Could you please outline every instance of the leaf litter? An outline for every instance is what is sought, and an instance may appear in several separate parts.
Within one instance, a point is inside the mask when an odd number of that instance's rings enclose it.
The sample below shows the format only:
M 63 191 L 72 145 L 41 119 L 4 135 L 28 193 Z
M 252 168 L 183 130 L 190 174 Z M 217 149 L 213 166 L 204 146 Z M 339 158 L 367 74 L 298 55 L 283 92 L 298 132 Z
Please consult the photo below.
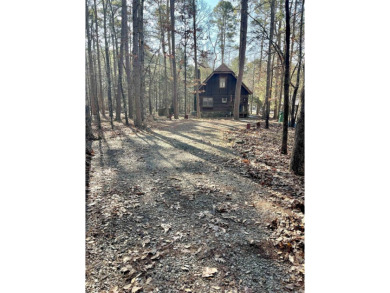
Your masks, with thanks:
M 146 130 L 135 132 L 131 129 L 115 122 L 115 131 L 111 130 L 108 122 L 103 122 L 104 139 L 93 142 L 94 155 L 91 161 L 90 189 L 87 200 L 86 265 L 86 292 L 277 292 L 304 291 L 304 185 L 303 178 L 295 176 L 288 171 L 289 156 L 281 156 L 278 151 L 281 132 L 277 123 L 272 123 L 269 130 L 244 130 L 244 123 L 227 120 L 201 120 L 160 121 Z M 289 153 L 293 142 L 289 139 Z

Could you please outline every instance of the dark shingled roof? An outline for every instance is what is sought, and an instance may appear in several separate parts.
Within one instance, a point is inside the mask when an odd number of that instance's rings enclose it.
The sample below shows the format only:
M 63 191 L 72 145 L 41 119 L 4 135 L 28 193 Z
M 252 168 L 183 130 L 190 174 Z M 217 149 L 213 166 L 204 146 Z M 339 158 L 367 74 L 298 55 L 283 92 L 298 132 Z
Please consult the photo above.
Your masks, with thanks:
M 223 63 L 213 72 L 220 72 L 229 73 L 234 71 L 232 70 L 228 67 L 228 66 Z
M 202 88 L 212 76 L 216 73 L 227 73 L 232 74 L 237 80 L 237 77 L 235 73 L 229 67 L 223 63 L 220 66 L 212 72 L 203 82 L 203 85 L 200 85 L 198 89 Z M 249 94 L 253 94 L 251 90 L 242 82 L 242 87 L 243 87 L 247 90 Z

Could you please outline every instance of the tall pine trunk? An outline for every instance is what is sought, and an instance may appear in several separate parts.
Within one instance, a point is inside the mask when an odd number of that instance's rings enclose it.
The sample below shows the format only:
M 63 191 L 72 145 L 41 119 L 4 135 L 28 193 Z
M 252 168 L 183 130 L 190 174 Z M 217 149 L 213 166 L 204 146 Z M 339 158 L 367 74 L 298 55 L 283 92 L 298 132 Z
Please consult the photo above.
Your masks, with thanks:
M 247 13 L 248 7 L 248 0 L 241 0 L 241 13 L 240 36 L 239 59 L 239 72 L 237 80 L 235 92 L 234 111 L 234 119 L 239 121 L 239 110 L 241 94 L 241 89 L 243 76 L 245 57 L 246 48 L 247 28 L 247 19 L 248 17 Z
M 305 141 L 304 132 L 304 95 L 305 95 L 304 91 L 304 87 L 302 88 L 301 97 L 301 101 L 300 105 L 301 107 L 300 111 L 300 115 L 298 119 L 295 135 L 295 138 L 293 151 L 290 164 L 290 170 L 294 172 L 297 175 L 304 175 L 304 139 Z
M 169 115 L 168 94 L 168 85 L 167 66 L 167 62 L 166 58 L 167 56 L 165 38 L 164 27 L 163 16 L 162 18 L 161 2 L 159 2 L 159 19 L 160 25 L 161 41 L 161 45 L 163 54 L 164 66 L 164 73 L 163 84 L 164 82 L 163 89 L 163 101 L 165 109 L 164 110 L 164 115 L 167 117 Z
M 178 115 L 177 86 L 176 64 L 175 43 L 175 26 L 174 5 L 174 0 L 170 0 L 171 29 L 172 49 L 172 57 L 173 77 L 173 98 L 174 118 L 178 120 Z
M 141 123 L 145 120 L 145 111 L 146 107 L 144 106 L 145 100 L 145 83 L 144 62 L 144 25 L 143 18 L 144 0 L 140 0 L 139 3 L 138 22 L 139 22 L 138 26 L 139 32 L 139 49 L 140 67 L 139 65 L 140 71 L 139 70 L 140 76 L 140 91 Z
M 296 83 L 294 86 L 294 88 L 292 100 L 291 121 L 290 127 L 294 127 L 295 123 L 295 103 L 300 82 L 300 77 L 302 58 L 302 54 L 303 24 L 304 4 L 304 0 L 302 2 L 301 15 L 300 30 L 299 47 L 298 66 Z
M 90 91 L 91 97 L 91 103 L 95 109 L 96 110 L 96 114 L 98 126 L 99 129 L 101 129 L 101 124 L 100 117 L 98 100 L 97 95 L 97 87 L 96 78 L 92 53 L 92 28 L 93 26 L 91 21 L 91 28 L 89 25 L 89 12 L 88 7 L 86 2 L 86 32 L 87 36 L 88 56 L 88 63 L 90 79 L 90 85 L 91 87 Z
M 127 111 L 126 103 L 126 99 L 123 87 L 123 73 L 124 63 L 123 59 L 124 59 L 126 53 L 125 50 L 125 46 L 127 38 L 128 38 L 127 33 L 127 5 L 126 0 L 122 0 L 122 8 L 121 13 L 122 11 L 121 30 L 121 35 L 120 56 L 120 64 L 118 64 L 119 70 L 120 91 L 118 88 L 118 92 L 120 92 L 122 96 L 124 113 L 125 113 L 125 119 L 126 125 L 129 125 Z
M 107 93 L 108 101 L 109 113 L 110 121 L 112 129 L 113 129 L 113 107 L 112 103 L 111 82 L 111 76 L 110 61 L 109 48 L 107 34 L 107 3 L 105 3 L 105 0 L 102 0 L 103 7 L 104 27 L 104 33 L 105 49 L 106 65 L 107 87 Z
M 99 39 L 98 27 L 97 16 L 97 7 L 96 0 L 94 0 L 94 8 L 95 24 L 96 44 L 97 55 L 98 69 L 99 89 L 99 99 L 101 107 L 101 112 L 104 118 L 105 116 L 106 118 L 105 111 L 105 107 L 103 95 L 102 76 L 101 72 L 101 68 Z
M 185 33 L 184 38 L 185 36 L 184 51 L 184 107 L 185 117 L 187 114 L 187 27 L 187 23 L 185 23 Z
M 128 113 L 130 118 L 133 119 L 133 101 L 132 97 L 131 78 L 130 57 L 128 31 L 127 7 L 127 5 L 126 0 L 122 0 L 122 5 L 125 13 L 122 12 L 122 28 L 123 32 L 122 35 L 124 46 L 125 56 L 125 66 L 127 81 L 127 93 Z
M 135 104 L 135 115 L 134 124 L 136 127 L 140 127 L 142 122 L 141 117 L 141 104 L 140 100 L 141 80 L 141 62 L 139 52 L 139 20 L 140 5 L 139 0 L 133 0 L 133 52 L 132 50 L 133 56 L 133 71 L 138 73 L 133 75 L 134 94 Z M 122 0 L 125 1 L 127 0 Z
M 198 73 L 197 54 L 197 42 L 196 23 L 196 0 L 193 0 L 193 29 L 194 49 L 194 53 L 195 71 L 195 75 L 194 73 L 196 87 L 195 85 L 196 99 L 197 118 L 201 118 L 200 101 L 198 88 L 201 81 L 200 82 Z
M 275 0 L 271 0 L 271 17 L 270 28 L 269 39 L 268 50 L 267 71 L 267 82 L 266 87 L 265 108 L 265 128 L 268 129 L 269 127 L 270 101 L 271 97 L 271 79 L 272 71 L 271 67 L 272 49 L 272 44 L 274 32 L 274 27 L 275 5 Z
M 285 0 L 285 16 L 286 26 L 285 41 L 284 72 L 284 107 L 283 128 L 281 154 L 287 154 L 288 127 L 289 102 L 289 95 L 290 73 L 290 58 L 289 54 L 290 44 L 290 13 L 288 3 L 289 5 L 289 0 Z

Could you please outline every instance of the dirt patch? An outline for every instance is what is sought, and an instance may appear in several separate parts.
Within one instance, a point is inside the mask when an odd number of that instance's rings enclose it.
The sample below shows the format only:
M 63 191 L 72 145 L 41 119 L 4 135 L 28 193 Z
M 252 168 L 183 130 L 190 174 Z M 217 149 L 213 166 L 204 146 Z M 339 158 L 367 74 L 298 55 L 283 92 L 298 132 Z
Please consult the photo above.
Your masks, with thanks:
M 293 209 L 273 199 L 277 198 L 257 178 L 249 177 L 237 160 L 242 160 L 242 155 L 226 138 L 226 132 L 238 132 L 245 127 L 246 123 L 227 120 L 191 120 L 154 121 L 146 130 L 139 131 L 115 122 L 115 129 L 111 130 L 108 122 L 103 122 L 103 138 L 92 145 L 95 154 L 91 163 L 90 193 L 87 202 L 86 269 L 86 288 L 87 292 L 151 292 L 286 292 L 303 290 L 303 282 L 291 268 L 299 266 L 285 259 L 285 254 L 293 255 L 293 251 L 282 251 L 273 240 L 286 217 L 291 216 Z M 272 231 L 269 226 L 275 218 L 278 224 Z M 273 190 L 285 198 L 289 197 L 281 190 Z

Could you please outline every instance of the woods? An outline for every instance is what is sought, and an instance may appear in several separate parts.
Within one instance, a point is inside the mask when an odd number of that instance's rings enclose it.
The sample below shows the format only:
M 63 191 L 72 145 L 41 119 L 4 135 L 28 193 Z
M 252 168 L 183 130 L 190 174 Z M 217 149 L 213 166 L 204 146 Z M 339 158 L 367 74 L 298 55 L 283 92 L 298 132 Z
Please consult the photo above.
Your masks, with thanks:
M 202 105 L 197 96 L 197 88 L 208 75 L 220 64 L 225 63 L 240 76 L 240 52 L 247 54 L 243 61 L 242 80 L 251 86 L 252 91 L 250 113 L 260 115 L 265 119 L 265 127 L 268 128 L 269 118 L 277 120 L 282 109 L 284 119 L 289 127 L 295 127 L 299 100 L 298 93 L 302 87 L 302 67 L 304 63 L 304 1 L 296 0 L 286 2 L 279 0 L 250 2 L 247 11 L 243 12 L 243 3 L 235 1 L 221 1 L 212 9 L 205 0 L 164 1 L 160 0 L 150 1 L 86 0 L 86 50 L 88 74 L 87 83 L 88 87 L 87 94 L 93 122 L 98 124 L 100 117 L 112 116 L 115 108 L 115 122 L 123 121 L 128 125 L 132 122 L 139 127 L 145 124 L 146 116 L 173 115 L 176 119 L 189 113 L 199 118 L 202 116 Z M 242 16 L 248 17 L 247 31 L 248 47 L 240 41 Z M 285 153 L 285 137 L 281 151 Z
M 86 0 L 85 42 L 86 80 L 85 112 L 86 144 L 86 207 L 87 218 L 86 241 L 86 287 L 88 292 L 178 292 L 211 292 L 222 288 L 232 290 L 227 292 L 304 292 L 304 256 L 305 94 L 304 0 L 229 1 L 187 0 Z M 272 272 L 272 278 L 266 275 L 266 271 Z

